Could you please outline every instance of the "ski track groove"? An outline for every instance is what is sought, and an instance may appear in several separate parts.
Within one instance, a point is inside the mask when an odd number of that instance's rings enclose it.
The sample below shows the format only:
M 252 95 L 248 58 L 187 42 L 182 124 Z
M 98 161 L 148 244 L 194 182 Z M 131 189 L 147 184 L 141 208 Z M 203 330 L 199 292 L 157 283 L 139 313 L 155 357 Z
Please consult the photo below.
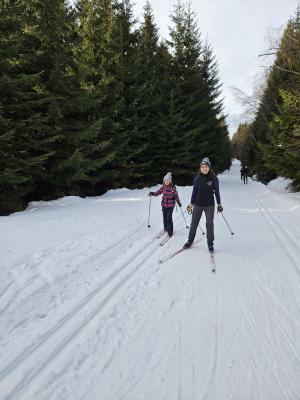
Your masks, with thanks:
M 1 291 L 0 296 L 0 301 L 1 299 L 5 294 L 9 288 L 12 284 L 14 282 L 10 281 L 12 282 L 9 282 L 7 286 Z
M 181 317 L 182 319 L 181 312 L 181 308 L 179 311 L 178 334 L 178 344 L 177 342 L 178 350 L 178 361 L 179 365 L 178 372 L 178 381 L 177 398 L 178 400 L 182 400 L 182 324 Z
M 277 221 L 273 215 L 269 212 L 271 214 L 268 216 L 266 210 L 261 208 L 255 194 L 250 194 L 253 200 L 259 211 L 266 221 L 274 234 L 274 236 L 280 243 L 285 252 L 288 257 L 292 262 L 296 268 L 296 272 L 298 273 L 297 263 L 295 262 L 294 257 L 291 251 L 286 249 L 283 242 L 282 238 L 277 234 L 276 227 L 274 227 L 275 224 L 270 222 L 271 218 L 277 224 Z M 290 350 L 294 355 L 297 361 L 299 362 L 298 356 L 291 342 L 290 336 L 287 332 L 283 325 L 278 318 L 274 320 L 278 328 L 285 338 Z M 254 288 L 264 303 L 267 299 L 260 288 L 258 287 L 257 278 L 251 275 L 248 270 L 244 263 L 241 263 L 246 274 L 248 276 L 248 280 L 253 283 L 252 284 Z M 270 290 L 265 283 L 265 288 L 279 304 L 284 312 L 293 320 L 292 316 L 288 312 L 282 303 L 274 293 L 271 289 Z M 274 354 L 276 354 L 277 347 L 276 349 L 265 329 L 262 333 L 272 349 Z M 275 379 L 285 396 L 288 396 L 281 384 L 280 381 L 274 371 L 271 371 Z M 256 336 L 256 331 L 252 320 L 248 313 L 244 311 L 249 323 L 251 323 L 252 329 Z M 288 379 L 291 387 L 296 396 L 297 396 L 297 392 L 291 382 L 290 376 L 287 374 Z M 289 238 L 291 236 L 284 230 L 285 235 Z M 252 273 L 256 275 L 255 270 L 254 272 L 252 268 Z M 246 264 L 250 265 L 249 260 Z M 294 397 L 290 399 L 292 400 L 297 397 Z M 284 369 L 288 372 L 288 368 Z M 286 367 L 286 362 L 284 362 L 285 366 Z
M 283 329 L 282 325 L 279 318 L 274 319 L 271 321 L 276 323 L 278 328 L 286 339 L 287 343 L 289 346 L 291 351 L 294 355 L 299 364 L 299 361 L 298 356 L 290 341 L 290 337 L 287 334 L 285 329 Z M 258 286 L 257 284 L 250 274 L 244 263 L 240 263 L 244 266 L 242 267 L 246 273 L 250 282 L 252 282 L 252 284 L 259 296 L 262 300 L 262 304 L 264 304 L 267 300 L 262 291 Z M 276 349 L 268 333 L 265 330 L 261 331 L 269 345 L 272 349 L 274 354 L 276 354 Z M 297 396 L 297 392 L 294 387 L 291 381 L 290 377 L 287 372 L 287 376 L 291 389 L 292 387 L 295 394 L 295 396 Z M 286 373 L 289 369 L 286 363 L 286 361 L 281 359 L 281 363 L 283 363 L 285 367 L 285 368 Z M 280 387 L 282 388 L 280 382 L 280 381 L 275 373 L 272 375 L 276 376 L 276 380 Z M 249 316 L 250 317 L 248 318 L 252 320 L 253 331 L 255 332 L 254 323 L 253 323 L 253 319 Z M 253 269 L 252 272 L 253 274 Z M 292 397 L 295 398 L 297 397 Z
M 248 326 L 250 326 L 254 337 L 255 337 L 257 343 L 259 343 L 259 338 L 257 334 L 257 331 L 254 324 L 253 319 L 246 310 L 245 306 L 244 309 L 244 311 L 246 318 L 248 322 Z M 288 397 L 284 387 L 282 385 L 280 381 L 280 379 L 278 379 L 277 373 L 270 369 L 273 376 L 278 385 L 279 389 L 280 388 L 285 399 L 293 400 Z M 270 340 L 268 336 L 264 330 L 263 333 L 263 334 L 266 340 L 270 346 L 274 351 L 275 353 L 275 349 L 273 344 Z M 261 373 L 261 369 L 259 367 L 259 369 Z M 262 332 L 261 330 L 260 335 Z
M 298 267 L 298 263 L 295 258 L 293 253 L 290 248 L 286 247 L 284 242 L 282 238 L 277 232 L 277 230 L 275 224 L 277 224 L 276 218 L 271 221 L 271 220 L 270 216 L 266 213 L 265 209 L 261 207 L 261 206 L 255 195 L 256 194 L 251 194 L 252 197 L 259 211 L 271 229 L 271 230 L 273 234 L 277 239 L 280 244 L 280 246 L 284 251 L 286 254 L 288 258 L 294 266 L 295 271 L 297 274 L 299 278 L 300 276 L 300 272 Z M 285 233 L 286 237 L 289 238 L 289 236 Z
M 274 217 L 274 214 L 270 211 L 265 202 L 263 199 L 258 199 L 257 194 L 255 196 L 258 202 L 259 203 L 264 206 L 263 211 L 267 214 L 269 215 L 270 219 L 271 219 L 279 226 L 289 239 L 294 245 L 296 249 L 300 252 L 299 245 L 299 243 L 297 243 L 289 232 L 279 220 L 278 218 Z
M 56 294 L 60 290 L 60 286 L 66 282 L 71 283 L 79 278 L 75 275 L 80 271 L 77 269 L 75 274 L 70 279 L 70 272 L 60 275 L 56 282 L 49 287 L 49 283 L 44 283 L 44 284 L 28 294 L 27 296 L 22 297 L 20 301 L 16 302 L 17 298 L 23 293 L 23 287 L 16 291 L 14 293 L 13 301 L 8 304 L 5 311 L 13 305 L 17 308 L 21 305 L 26 303 L 27 299 L 31 299 L 38 295 L 38 294 L 42 293 L 44 301 L 42 301 L 42 305 L 46 301 L 52 296 Z M 84 260 L 80 259 L 79 263 L 76 267 L 84 266 L 84 271 L 86 271 L 81 277 L 84 278 L 90 273 L 86 270 L 85 265 L 92 262 L 97 259 L 101 256 L 105 255 L 115 248 L 115 246 L 128 241 L 128 233 L 123 235 L 122 240 L 118 239 L 111 245 L 102 250 L 101 252 L 88 257 Z M 87 253 L 86 247 L 85 250 L 73 256 L 58 262 L 64 263 L 80 256 Z M 60 246 L 56 248 L 56 255 L 62 252 L 70 251 L 70 247 Z M 46 256 L 53 253 L 54 248 L 52 247 L 42 253 Z M 29 284 L 31 285 L 35 280 L 39 280 L 41 278 L 39 276 L 35 275 L 32 279 Z M 135 235 L 139 233 L 143 224 L 140 224 L 140 228 L 131 233 Z M 35 263 L 29 265 L 29 267 L 37 267 L 39 263 L 35 262 Z M 48 258 L 44 258 L 41 262 L 49 260 Z M 18 285 L 14 282 L 10 282 L 13 284 Z M 107 260 L 103 260 L 104 263 Z M 83 236 L 82 234 L 80 238 Z
M 243 342 L 246 346 L 248 350 L 248 353 L 252 361 L 251 370 L 253 371 L 253 375 L 257 381 L 258 382 L 259 382 L 257 377 L 256 376 L 257 371 L 259 372 L 260 376 L 264 376 L 265 375 L 261 368 L 260 364 L 257 360 L 257 356 L 256 358 L 255 353 L 251 347 L 251 346 L 248 341 L 249 334 L 247 333 L 243 333 L 244 329 L 241 329 L 240 331 L 243 338 Z M 236 302 L 236 303 L 240 305 L 242 309 L 244 318 L 248 324 L 249 327 L 252 332 L 256 338 L 256 331 L 255 329 L 249 321 L 248 317 L 248 313 L 243 303 L 238 297 L 236 290 L 237 284 L 241 284 L 237 280 L 235 277 L 235 285 L 232 285 L 232 291 L 231 291 L 234 295 Z M 264 385 L 268 387 L 269 394 L 273 392 L 272 391 L 270 384 L 268 380 L 264 380 Z
M 292 338 L 291 338 L 289 333 L 285 328 L 284 324 L 282 323 L 280 318 L 276 318 L 275 320 L 277 324 L 278 329 L 279 328 L 286 338 L 291 351 L 294 355 L 299 364 L 300 364 L 300 359 L 292 344 Z M 251 271 L 252 275 L 251 275 L 246 267 L 243 267 L 249 279 L 252 283 L 254 287 L 259 294 L 263 301 L 267 299 L 262 290 L 259 286 L 258 284 L 259 280 L 255 277 L 256 274 L 254 270 Z M 277 302 L 277 303 L 280 307 L 281 311 L 287 316 L 288 316 L 290 320 L 293 320 L 294 318 L 286 309 L 283 304 L 279 300 L 277 296 L 265 285 L 265 289 L 267 290 L 270 297 Z M 294 321 L 295 324 L 298 321 Z M 247 264 L 250 265 L 249 261 Z
M 81 272 L 77 269 L 71 279 L 69 271 L 59 277 L 56 282 L 49 287 L 49 283 L 45 283 L 32 292 L 30 292 L 26 297 L 22 297 L 20 301 L 16 303 L 17 299 L 23 291 L 23 287 L 12 294 L 13 296 L 12 300 L 0 311 L 0 315 L 4 312 L 6 312 L 14 305 L 14 309 L 19 309 L 19 307 L 25 304 L 27 299 L 31 299 L 37 296 L 41 293 L 43 297 L 43 301 L 39 301 L 39 305 L 42 305 L 48 302 L 51 297 L 55 295 L 61 290 L 61 286 L 66 282 L 71 283 L 77 280 L 77 274 Z M 76 267 L 84 266 L 88 263 L 98 260 L 99 256 L 106 255 L 109 251 L 114 249 L 116 245 L 124 244 L 128 241 L 128 231 L 122 238 L 117 240 L 111 245 L 102 250 L 100 253 L 94 254 L 85 260 L 80 260 L 79 264 Z M 56 255 L 71 249 L 69 244 L 66 249 L 65 245 L 58 247 L 52 246 L 43 252 L 46 256 L 48 252 L 53 253 L 53 250 L 56 250 Z M 139 228 L 134 230 L 130 235 L 140 235 L 141 230 L 145 225 L 143 222 L 139 224 Z M 70 261 L 79 255 L 87 253 L 86 248 L 85 250 L 76 255 L 58 262 Z M 35 280 L 41 279 L 39 276 L 34 276 L 30 282 L 31 286 Z M 89 272 L 81 273 L 81 278 L 89 277 Z M 29 264 L 30 267 L 38 266 L 36 261 L 34 264 Z M 82 238 L 84 234 L 82 234 L 77 237 L 78 240 Z M 74 239 L 71 245 L 74 245 L 76 241 Z M 48 259 L 43 258 L 42 262 Z M 16 284 L 15 282 L 11 282 L 11 284 Z M 107 261 L 106 258 L 103 262 Z M 13 327 L 12 330 L 16 328 Z
M 205 391 L 201 399 L 202 400 L 206 400 L 210 393 L 211 393 L 211 389 L 213 388 L 213 382 L 218 380 L 217 379 L 217 373 L 218 357 L 219 353 L 218 344 L 218 284 L 217 277 L 216 275 L 215 284 L 215 325 L 214 346 L 214 350 L 213 361 L 209 380 L 208 381 Z M 217 387 L 217 381 L 216 384 L 214 388 L 216 389 Z
M 256 343 L 260 343 L 261 341 L 257 334 L 257 329 L 255 328 L 255 324 L 252 317 L 249 314 L 246 307 L 245 307 L 243 302 L 239 302 L 243 310 L 243 314 L 245 317 L 249 327 L 251 330 Z M 282 385 L 279 378 L 278 379 L 277 373 L 274 372 L 273 368 L 269 368 L 274 379 L 276 381 L 284 396 L 284 399 L 292 400 L 296 398 L 296 397 L 290 398 L 285 389 Z M 271 340 L 269 336 L 265 330 L 259 332 L 264 338 L 269 345 L 272 350 L 272 354 L 277 354 L 277 349 Z M 246 273 L 249 281 L 252 282 L 253 287 L 258 293 L 260 297 L 264 302 L 265 298 L 258 289 L 250 276 L 249 278 L 249 273 L 246 266 L 242 262 L 243 268 Z M 244 342 L 245 342 L 247 346 L 249 351 L 251 351 L 251 357 L 254 361 L 256 357 L 252 354 L 254 353 L 246 339 L 246 335 L 243 334 L 244 338 Z M 256 369 L 260 371 L 261 376 L 266 375 L 262 371 L 260 365 L 255 360 Z M 291 383 L 290 386 L 293 390 L 297 397 L 297 392 L 294 389 L 294 387 Z M 289 380 L 290 376 L 287 375 Z M 236 295 L 235 293 L 236 301 L 237 299 Z M 269 384 L 268 382 L 269 390 L 270 388 Z M 286 368 L 286 362 L 285 365 Z M 272 393 L 272 391 L 269 392 Z
M 156 237 L 154 237 L 144 250 L 144 245 L 140 248 L 119 268 L 106 278 L 106 280 L 99 285 L 82 300 L 80 304 L 75 306 L 72 310 L 59 321 L 49 330 L 42 335 L 38 343 L 32 344 L 6 366 L 0 373 L 0 383 L 18 367 L 25 363 L 30 364 L 31 359 L 40 348 L 51 339 L 55 341 L 55 334 L 60 333 L 62 328 L 70 321 L 88 304 L 93 300 L 96 295 L 100 293 L 117 277 L 131 264 L 134 259 L 144 253 L 147 253 L 140 262 L 116 285 L 113 288 L 100 302 L 92 313 L 87 313 L 90 314 L 88 318 L 85 317 L 78 327 L 67 333 L 63 339 L 53 346 L 49 346 L 51 353 L 47 355 L 43 355 L 43 360 L 41 364 L 34 367 L 27 365 L 27 373 L 8 395 L 7 400 L 12 399 L 16 393 L 23 389 L 48 366 L 50 362 L 54 359 L 56 355 L 62 351 L 80 331 L 97 315 L 114 296 L 122 286 L 126 284 L 130 278 L 134 276 L 141 267 L 151 258 L 152 254 L 157 252 L 160 247 L 156 247 Z M 154 247 L 149 245 L 155 243 Z M 33 359 L 31 364 L 34 364 Z M 148 251 L 150 246 L 150 251 Z

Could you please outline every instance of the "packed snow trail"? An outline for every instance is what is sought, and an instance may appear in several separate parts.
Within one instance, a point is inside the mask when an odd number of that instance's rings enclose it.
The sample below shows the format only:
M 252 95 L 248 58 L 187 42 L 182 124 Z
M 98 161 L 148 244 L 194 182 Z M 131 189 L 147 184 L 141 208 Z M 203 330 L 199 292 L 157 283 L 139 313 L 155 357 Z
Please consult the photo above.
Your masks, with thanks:
M 162 219 L 159 198 L 152 201 L 150 229 L 147 228 L 149 190 L 114 190 L 100 197 L 83 199 L 68 197 L 54 201 L 31 203 L 27 211 L 0 218 L 0 319 L 0 399 L 41 400 L 175 400 L 261 400 L 300 400 L 300 199 L 295 196 L 275 193 L 265 186 L 251 180 L 244 186 L 239 179 L 239 164 L 219 177 L 224 214 L 236 235 L 231 235 L 220 214 L 215 216 L 215 249 L 216 273 L 212 274 L 205 236 L 199 243 L 162 264 L 158 261 L 173 252 L 186 242 L 188 231 L 180 211 L 174 211 L 175 236 L 162 247 L 156 236 L 160 230 Z M 179 187 L 179 194 L 184 206 L 189 203 L 192 187 Z M 197 234 L 198 240 L 202 237 L 200 229 Z M 206 226 L 202 217 L 201 226 Z

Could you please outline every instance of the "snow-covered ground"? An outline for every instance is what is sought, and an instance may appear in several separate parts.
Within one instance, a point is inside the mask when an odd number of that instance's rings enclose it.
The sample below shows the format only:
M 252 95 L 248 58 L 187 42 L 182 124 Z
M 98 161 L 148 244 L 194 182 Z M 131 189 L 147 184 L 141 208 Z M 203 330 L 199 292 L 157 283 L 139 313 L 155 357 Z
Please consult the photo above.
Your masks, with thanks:
M 230 171 L 219 176 L 224 214 L 236 235 L 231 235 L 221 215 L 215 217 L 216 275 L 211 272 L 205 240 L 163 264 L 157 261 L 185 244 L 188 232 L 180 211 L 174 211 L 175 236 L 162 248 L 155 236 L 161 227 L 160 198 L 152 198 L 151 228 L 147 228 L 149 190 L 113 190 L 101 197 L 84 199 L 69 197 L 53 201 L 32 203 L 27 211 L 0 218 L 0 399 L 41 400 L 255 400 L 300 400 L 300 199 L 276 192 L 252 180 L 244 186 L 239 179 L 239 165 L 235 164 Z M 192 187 L 178 187 L 184 207 L 189 203 Z

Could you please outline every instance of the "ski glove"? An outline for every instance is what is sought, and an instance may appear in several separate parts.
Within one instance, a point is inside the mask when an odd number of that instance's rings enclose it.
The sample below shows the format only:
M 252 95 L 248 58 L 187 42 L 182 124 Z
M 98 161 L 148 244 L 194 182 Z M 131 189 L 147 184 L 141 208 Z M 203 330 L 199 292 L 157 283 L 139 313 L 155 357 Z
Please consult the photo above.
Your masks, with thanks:
M 182 203 L 180 202 L 178 202 L 178 206 L 181 207 L 182 207 Z
M 153 196 L 154 194 L 154 192 L 149 192 L 148 196 Z
M 187 210 L 188 214 L 192 214 L 193 209 L 193 205 L 191 204 L 190 203 L 187 207 Z
M 218 212 L 223 212 L 223 206 L 219 204 L 217 207 L 217 212 L 220 213 Z

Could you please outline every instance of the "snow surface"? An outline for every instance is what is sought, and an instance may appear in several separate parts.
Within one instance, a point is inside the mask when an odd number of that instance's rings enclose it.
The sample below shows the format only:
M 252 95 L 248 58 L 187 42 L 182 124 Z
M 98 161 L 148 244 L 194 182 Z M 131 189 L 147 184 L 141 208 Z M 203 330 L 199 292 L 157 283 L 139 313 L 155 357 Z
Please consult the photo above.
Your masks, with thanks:
M 236 235 L 231 235 L 221 215 L 215 217 L 216 274 L 212 274 L 205 239 L 162 265 L 159 260 L 182 246 L 186 241 L 188 232 L 180 210 L 174 212 L 175 236 L 162 248 L 156 236 L 162 221 L 159 198 L 152 198 L 151 229 L 147 228 L 149 189 L 110 191 L 101 197 L 87 198 L 67 197 L 53 201 L 31 203 L 26 211 L 0 218 L 0 319 L 0 399 L 43 400 L 260 400 L 300 400 L 300 200 L 282 193 L 278 194 L 261 184 L 250 180 L 248 185 L 242 185 L 239 176 L 239 165 L 235 164 L 230 171 L 219 176 L 224 214 Z M 178 187 L 180 197 L 185 207 L 189 202 L 192 187 Z

